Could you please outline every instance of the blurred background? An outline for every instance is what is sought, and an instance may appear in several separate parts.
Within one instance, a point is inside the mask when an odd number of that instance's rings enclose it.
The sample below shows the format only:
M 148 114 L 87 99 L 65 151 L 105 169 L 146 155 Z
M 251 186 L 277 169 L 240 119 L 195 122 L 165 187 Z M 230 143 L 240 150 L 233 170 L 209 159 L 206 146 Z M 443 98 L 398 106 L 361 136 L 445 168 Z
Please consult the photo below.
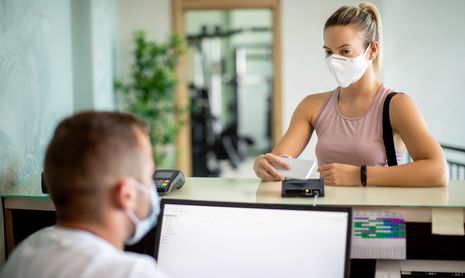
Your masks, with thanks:
M 177 68 L 165 63 L 161 72 L 165 86 L 154 91 L 167 93 L 163 101 L 177 103 L 182 112 L 172 108 L 165 109 L 172 114 L 165 119 L 186 119 L 184 123 L 167 131 L 167 159 L 160 166 L 181 168 L 188 176 L 255 177 L 252 167 L 255 156 L 269 151 L 287 128 L 295 107 L 306 95 L 335 89 L 336 85 L 325 63 L 322 34 L 325 21 L 341 5 L 358 5 L 359 1 L 293 0 L 256 1 L 255 5 L 226 4 L 215 0 L 0 0 L 0 189 L 11 187 L 42 171 L 44 152 L 56 124 L 64 117 L 83 110 L 128 110 L 131 99 L 114 83 L 133 84 L 134 74 L 138 69 L 140 74 L 162 62 L 135 63 L 137 53 L 146 55 L 148 46 L 155 44 L 152 55 L 170 55 L 173 44 L 180 46 L 180 57 L 175 57 Z M 465 148 L 465 129 L 463 109 L 465 102 L 465 56 L 461 54 L 465 41 L 465 2 L 460 0 L 373 0 L 381 12 L 384 28 L 384 64 L 382 79 L 390 88 L 409 94 L 421 110 L 431 132 L 440 143 Z M 314 160 L 315 136 L 300 157 Z M 137 52 L 135 37 L 137 30 L 144 33 L 144 47 Z M 180 41 L 170 39 L 174 30 L 180 33 Z M 456 159 L 464 161 L 463 154 L 458 154 Z
M 193 160 L 192 169 L 193 175 L 200 176 L 236 176 L 249 173 L 254 159 L 257 155 L 272 151 L 272 124 L 273 70 L 272 15 L 271 10 L 213 10 L 211 11 L 187 11 L 186 18 L 189 76 L 189 94 L 194 105 L 191 119 Z

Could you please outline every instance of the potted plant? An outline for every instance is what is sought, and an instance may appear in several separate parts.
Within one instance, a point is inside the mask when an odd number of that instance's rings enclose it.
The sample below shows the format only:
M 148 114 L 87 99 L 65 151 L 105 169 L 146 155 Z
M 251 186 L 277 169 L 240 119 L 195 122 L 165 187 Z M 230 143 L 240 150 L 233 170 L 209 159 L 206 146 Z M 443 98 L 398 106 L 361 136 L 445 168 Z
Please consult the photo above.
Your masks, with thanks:
M 179 36 L 175 34 L 171 35 L 166 43 L 159 43 L 147 40 L 145 33 L 142 31 L 136 31 L 134 37 L 135 46 L 134 55 L 134 60 L 128 81 L 120 79 L 115 80 L 115 89 L 122 94 L 123 98 L 122 102 L 124 109 L 135 114 L 147 124 L 151 141 L 153 148 L 153 154 L 155 162 L 159 168 L 172 168 L 174 165 L 174 144 L 178 130 L 182 123 L 176 120 L 176 115 L 185 112 L 185 108 L 175 106 L 174 92 L 178 81 L 176 77 L 175 70 L 179 59 L 186 49 L 184 40 Z

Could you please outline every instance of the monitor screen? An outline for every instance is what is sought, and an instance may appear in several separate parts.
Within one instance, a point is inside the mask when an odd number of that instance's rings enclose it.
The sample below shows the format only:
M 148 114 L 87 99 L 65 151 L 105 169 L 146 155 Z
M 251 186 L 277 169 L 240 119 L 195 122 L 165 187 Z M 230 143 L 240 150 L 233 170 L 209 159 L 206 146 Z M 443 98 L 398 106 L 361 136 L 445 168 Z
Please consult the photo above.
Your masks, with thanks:
M 295 206 L 256 204 L 247 204 L 185 201 L 163 200 L 159 226 L 156 240 L 155 253 L 160 269 L 173 277 L 344 277 L 348 277 L 348 266 L 351 214 L 350 209 L 315 208 L 308 206 Z

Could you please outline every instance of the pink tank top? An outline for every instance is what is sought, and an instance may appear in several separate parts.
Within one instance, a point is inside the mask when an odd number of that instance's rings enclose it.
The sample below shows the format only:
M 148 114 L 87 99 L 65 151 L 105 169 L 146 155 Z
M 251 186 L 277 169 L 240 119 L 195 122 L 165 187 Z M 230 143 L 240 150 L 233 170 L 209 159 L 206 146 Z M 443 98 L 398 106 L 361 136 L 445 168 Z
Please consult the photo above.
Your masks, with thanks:
M 362 165 L 381 166 L 387 165 L 387 160 L 384 145 L 382 126 L 382 118 L 383 104 L 386 96 L 392 90 L 382 84 L 375 96 L 366 114 L 359 118 L 352 118 L 346 117 L 340 113 L 337 104 L 339 97 L 340 87 L 333 91 L 329 99 L 321 109 L 318 114 L 315 123 L 315 128 L 318 139 L 316 146 L 316 154 L 319 165 L 334 163 L 348 164 L 358 166 Z M 404 153 L 397 153 L 397 160 L 399 161 Z

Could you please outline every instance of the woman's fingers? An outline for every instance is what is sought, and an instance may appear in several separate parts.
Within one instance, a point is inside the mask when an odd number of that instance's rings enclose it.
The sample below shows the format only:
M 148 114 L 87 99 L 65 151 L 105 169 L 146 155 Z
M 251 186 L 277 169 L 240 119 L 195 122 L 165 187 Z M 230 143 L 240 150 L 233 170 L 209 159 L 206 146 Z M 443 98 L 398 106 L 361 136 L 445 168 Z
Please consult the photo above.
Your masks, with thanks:
M 287 170 L 291 169 L 290 168 L 289 164 L 270 153 L 267 153 L 265 156 L 266 160 L 271 164 L 277 166 L 279 166 Z
M 267 155 L 260 155 L 262 156 L 258 157 L 254 165 L 254 170 L 257 176 L 263 180 L 268 181 L 270 181 L 283 180 L 284 178 L 273 166 L 268 160 L 266 156 Z
M 333 179 L 329 177 L 322 178 L 324 179 L 324 184 L 327 185 L 334 185 Z
M 261 176 L 262 180 L 267 181 L 273 181 L 277 179 L 275 178 L 269 173 L 266 170 L 262 169 L 260 171 L 260 178 Z
M 320 166 L 317 170 L 323 178 L 326 177 L 330 176 L 332 174 L 332 170 L 333 166 L 331 164 L 328 164 Z
M 319 167 L 317 170 L 320 174 L 321 178 L 323 178 L 325 186 L 326 185 L 334 185 L 334 181 L 332 173 L 332 168 L 333 168 L 331 164 L 327 164 Z
M 263 164 L 263 170 L 267 172 L 269 175 L 273 177 L 273 180 L 284 180 L 284 176 L 279 173 L 268 161 L 265 161 Z
M 322 166 L 318 167 L 317 171 L 320 172 L 327 171 L 331 169 L 332 168 L 332 164 L 327 164 L 323 165 L 320 165 Z
M 282 168 L 290 171 L 290 165 L 276 156 L 270 153 L 268 153 L 258 157 L 254 166 L 254 169 L 257 176 L 264 180 L 269 180 L 267 181 L 275 180 L 273 181 L 282 180 L 286 178 L 281 174 L 280 174 L 276 167 Z

